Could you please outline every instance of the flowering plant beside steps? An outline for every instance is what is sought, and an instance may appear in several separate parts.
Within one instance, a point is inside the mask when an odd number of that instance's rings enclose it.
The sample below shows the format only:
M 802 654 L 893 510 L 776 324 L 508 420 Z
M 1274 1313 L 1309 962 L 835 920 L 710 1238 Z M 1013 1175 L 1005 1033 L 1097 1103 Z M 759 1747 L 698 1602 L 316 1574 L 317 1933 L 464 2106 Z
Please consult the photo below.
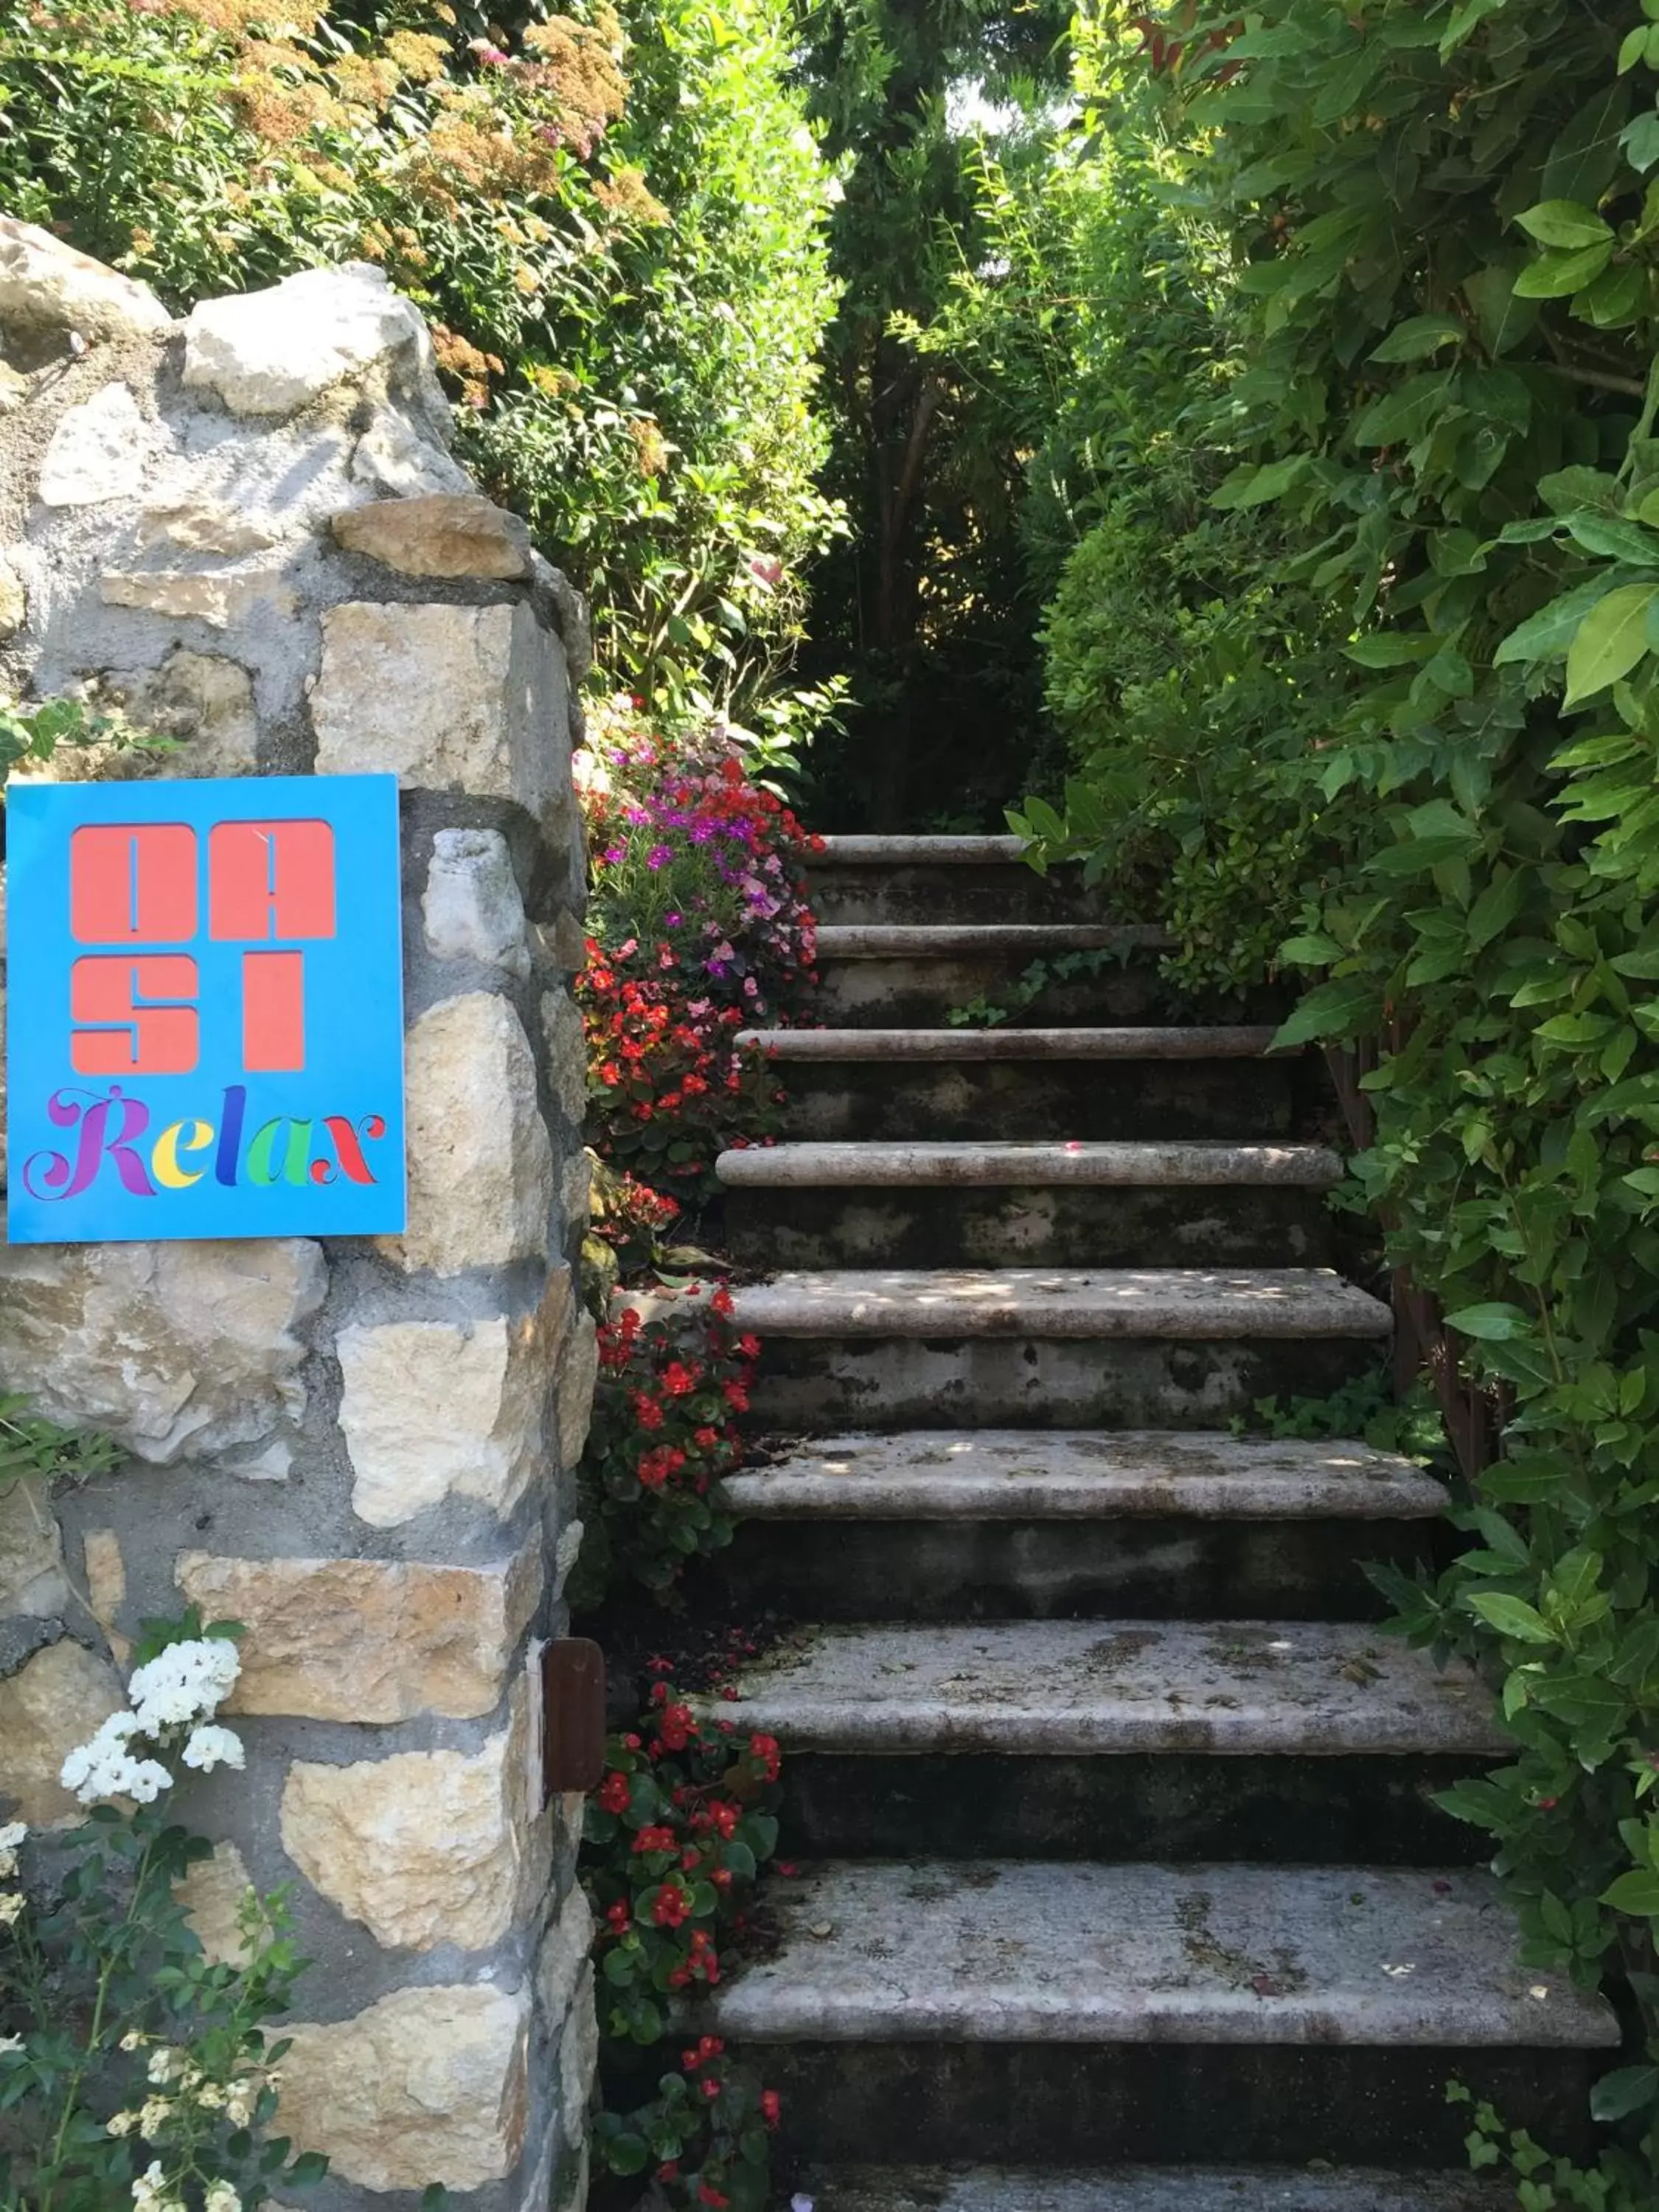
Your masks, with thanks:
M 639 1727 L 611 1740 L 607 1775 L 586 1813 L 587 1889 L 601 1920 L 598 1945 L 602 2032 L 614 2045 L 652 2048 L 682 2030 L 689 2001 L 720 1983 L 725 1944 L 745 1929 L 744 1901 L 760 1865 L 775 1851 L 779 1827 L 773 1810 L 781 1759 L 775 1739 L 701 1719 L 659 1672 L 672 1662 L 659 1659 L 650 1709 Z M 595 2124 L 595 2147 L 609 2171 L 622 2177 L 650 2171 L 684 2203 L 721 2212 L 763 2212 L 769 2172 L 769 2134 L 781 2118 L 778 2096 L 726 2057 L 720 2038 L 690 2033 L 678 2054 L 678 2069 L 661 2072 L 635 2110 L 605 2112 Z M 623 2063 L 612 2071 L 625 2077 L 639 2069 Z
M 580 778 L 592 865 L 587 969 L 577 988 L 590 1048 L 588 1139 L 598 1158 L 585 1273 L 600 1329 L 593 1425 L 580 1475 L 586 1543 L 569 1590 L 574 1610 L 590 1614 L 633 1584 L 684 1616 L 686 1569 L 730 1541 L 734 1522 L 719 1504 L 718 1480 L 743 1463 L 741 1431 L 762 1346 L 733 1325 L 733 1299 L 702 1239 L 717 1235 L 715 1157 L 724 1147 L 775 1137 L 784 1097 L 771 1068 L 742 1033 L 800 1018 L 815 981 L 816 931 L 799 867 L 815 843 L 717 727 L 671 740 L 642 726 L 633 702 L 612 707 Z M 649 1703 L 636 1724 L 610 1739 L 606 1778 L 587 1808 L 581 1872 L 597 1915 L 603 2101 L 593 2134 L 601 2206 L 630 2204 L 635 2182 L 677 2212 L 763 2212 L 769 2200 L 770 2135 L 781 2118 L 778 2096 L 696 2022 L 696 2001 L 717 1985 L 745 1930 L 757 1873 L 776 1849 L 777 1743 L 699 1715 L 670 1682 L 678 1662 L 658 1656 Z M 619 1285 L 655 1291 L 660 1303 L 649 1319 L 614 1297 Z
M 322 2178 L 327 2161 L 316 2153 L 290 2158 L 289 2140 L 270 2134 L 285 2040 L 267 2041 L 265 2024 L 287 2010 L 300 1972 L 281 1896 L 247 1893 L 241 1917 L 242 1961 L 210 1964 L 188 1920 L 177 1886 L 212 1846 L 167 1816 L 164 1801 L 185 1769 L 243 1766 L 241 1740 L 214 1717 L 240 1670 L 233 1624 L 203 1626 L 194 1611 L 178 1622 L 149 1624 L 129 1685 L 129 1703 L 64 1760 L 61 1784 L 91 1810 L 81 1826 L 38 1839 L 26 1878 L 19 1860 L 28 1833 L 21 1822 L 0 1828 L 0 2207 L 37 2212 L 104 2212 L 129 2201 L 136 2212 L 239 2212 Z

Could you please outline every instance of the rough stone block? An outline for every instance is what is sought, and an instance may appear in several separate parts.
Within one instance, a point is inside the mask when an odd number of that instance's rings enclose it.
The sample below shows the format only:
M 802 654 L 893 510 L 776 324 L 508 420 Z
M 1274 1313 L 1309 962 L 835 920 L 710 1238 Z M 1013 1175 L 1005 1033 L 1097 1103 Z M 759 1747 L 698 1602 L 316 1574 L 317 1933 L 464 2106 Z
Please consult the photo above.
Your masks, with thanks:
M 496 831 L 454 829 L 437 831 L 422 902 L 424 940 L 435 957 L 447 960 L 471 960 L 494 966 L 520 978 L 529 976 L 531 963 L 525 910 L 506 839 Z
M 100 578 L 100 593 L 105 604 L 156 613 L 177 620 L 198 620 L 222 630 L 244 624 L 258 605 L 268 604 L 283 618 L 291 617 L 298 608 L 297 596 L 277 569 L 258 569 L 246 572 L 195 574 L 162 571 L 125 573 L 106 570 Z
M 597 2075 L 599 2037 L 595 2002 L 595 1975 L 591 1961 L 583 1966 L 558 2046 L 557 2072 L 566 2139 L 572 2143 L 582 2142 L 586 2136 L 587 2116 Z
M 376 1527 L 398 1526 L 453 1493 L 478 1499 L 504 1516 L 517 1503 L 537 1472 L 543 1449 L 544 1406 L 571 1300 L 568 1270 L 554 1273 L 539 1311 L 516 1322 L 500 1316 L 468 1323 L 421 1321 L 356 1326 L 342 1331 L 337 1345 L 344 1385 L 339 1417 L 354 1471 L 353 1508 L 360 1518 Z
M 49 1617 L 61 1613 L 70 1601 L 70 1587 L 64 1569 L 61 1537 L 44 1484 L 15 1480 L 0 1487 L 0 1614 Z
M 515 799 L 539 819 L 551 811 L 563 787 L 568 757 L 564 673 L 559 647 L 526 604 L 489 606 L 348 603 L 325 612 L 322 662 L 310 696 L 319 773 L 396 773 L 408 787 Z
M 441 492 L 468 493 L 473 489 L 466 472 L 442 450 L 422 435 L 399 413 L 389 410 L 374 421 L 357 442 L 349 464 L 350 479 L 384 496 L 407 497 Z
M 597 1326 L 592 1315 L 584 1308 L 577 1314 L 561 1358 L 556 1384 L 557 1437 L 561 1469 L 573 1469 L 582 1456 L 592 1421 L 594 1392 L 599 1369 Z
M 27 617 L 27 595 L 25 582 L 15 564 L 9 559 L 0 556 L 0 642 L 9 640 L 24 626 Z
M 103 1721 L 126 1704 L 122 1684 L 107 1661 L 65 1639 L 36 1651 L 15 1674 L 0 1680 L 0 1803 L 33 1827 L 76 1825 L 84 1815 L 73 1796 L 60 1786 L 58 1778 L 66 1755 L 92 1737 Z
M 88 339 L 110 339 L 169 331 L 173 318 L 149 288 L 108 268 L 31 223 L 0 218 L 0 329 L 29 334 L 71 331 Z
M 559 989 L 544 992 L 541 1002 L 541 1017 L 549 1062 L 550 1082 L 561 1110 L 569 1121 L 580 1127 L 586 1115 L 587 1091 L 587 1057 L 583 1018 L 568 992 Z
M 521 2156 L 526 2127 L 529 1998 L 486 1984 L 453 1984 L 397 1990 L 350 2019 L 328 2025 L 298 2023 L 285 2030 L 295 2040 L 283 2067 L 280 2123 L 299 2148 L 326 2154 L 334 2177 L 374 2190 L 422 2190 L 436 2182 L 454 2191 L 475 2189 L 510 2174 Z
M 441 1001 L 416 1019 L 407 1038 L 409 1227 L 402 1237 L 386 1240 L 384 1248 L 406 1269 L 428 1268 L 442 1275 L 547 1254 L 554 1190 L 551 1146 L 539 1109 L 533 1056 L 522 1024 L 510 1001 L 483 991 Z
M 141 512 L 134 526 L 134 543 L 141 549 L 159 545 L 195 553 L 237 557 L 269 550 L 281 542 L 282 531 L 240 506 L 199 494 L 182 494 L 155 500 Z
M 536 1962 L 535 1988 L 544 2021 L 550 2033 L 558 2034 L 575 2000 L 593 1943 L 594 1922 L 588 1899 L 580 1883 L 574 1882 L 557 1914 L 553 1917 L 542 1939 Z
M 148 441 L 144 420 L 131 392 L 122 383 L 110 383 L 85 402 L 64 412 L 43 458 L 37 491 L 43 504 L 56 507 L 90 505 L 128 496 L 138 490 L 145 472 Z
M 116 1531 L 106 1527 L 86 1529 L 83 1537 L 83 1568 L 87 1602 L 94 1618 L 103 1632 L 118 1663 L 125 1665 L 130 1650 L 129 1640 L 120 1634 L 115 1625 L 126 1595 L 126 1566 Z
M 530 535 L 523 521 L 476 493 L 440 492 L 347 508 L 331 518 L 332 534 L 343 550 L 369 557 L 403 574 L 420 577 L 518 579 L 528 573 Z
M 0 1373 L 26 1378 L 33 1403 L 47 1417 L 70 1426 L 102 1429 L 137 1456 L 159 1463 L 264 1440 L 283 1418 L 299 1418 L 306 1401 L 299 1371 L 306 1350 L 296 1332 L 323 1301 L 327 1279 L 320 1246 L 307 1239 L 75 1246 L 0 1246 Z
M 256 772 L 258 725 L 252 679 L 246 669 L 228 658 L 201 654 L 180 647 L 155 670 L 117 672 L 106 677 L 100 689 L 141 726 L 179 740 L 179 750 L 152 760 L 141 756 L 117 756 L 100 765 L 100 775 L 218 776 L 249 775 Z
M 184 1908 L 209 1964 L 241 1965 L 245 1958 L 239 1920 L 252 1884 L 248 1868 L 234 1842 L 218 1842 L 210 1857 L 198 1863 L 175 1887 L 174 1895 Z
M 526 1699 L 516 1697 L 512 1725 L 492 1736 L 475 1756 L 454 1750 L 414 1752 L 337 1766 L 300 1761 L 289 1770 L 281 1805 L 281 1839 L 296 1866 L 318 1891 L 388 1948 L 483 1949 L 507 1934 L 534 1876 L 545 1874 L 545 1844 L 538 1853 L 526 1809 Z
M 338 268 L 302 270 L 268 289 L 199 302 L 185 321 L 185 388 L 215 393 L 233 413 L 256 416 L 290 415 L 343 380 L 375 370 L 410 394 L 435 425 L 447 418 L 447 406 L 437 383 L 430 337 L 416 308 L 393 291 L 383 271 L 367 263 L 350 263 Z
M 245 1624 L 241 1674 L 228 1707 L 231 1711 L 387 1724 L 430 1711 L 454 1718 L 478 1718 L 495 1711 L 520 1638 L 534 1615 L 544 1581 L 539 1547 L 532 1541 L 509 1562 L 477 1569 L 349 1559 L 258 1560 L 191 1552 L 180 1555 L 174 1570 L 180 1590 L 210 1618 L 234 1619 Z

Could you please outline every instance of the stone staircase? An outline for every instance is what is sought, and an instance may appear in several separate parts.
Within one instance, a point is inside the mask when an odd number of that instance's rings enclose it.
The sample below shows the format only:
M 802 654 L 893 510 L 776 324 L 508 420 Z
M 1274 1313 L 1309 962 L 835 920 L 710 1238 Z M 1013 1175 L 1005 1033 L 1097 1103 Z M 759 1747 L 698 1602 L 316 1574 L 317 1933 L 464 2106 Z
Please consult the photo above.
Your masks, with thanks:
M 1158 979 L 1150 935 L 1091 921 L 1071 884 L 1025 870 L 1012 839 L 837 838 L 817 868 L 824 1029 L 769 1035 L 793 1091 L 791 1141 L 723 1157 L 732 1249 L 763 1279 L 738 1291 L 738 1321 L 766 1338 L 757 1417 L 798 1442 L 726 1486 L 744 1521 L 728 1567 L 732 1600 L 814 1624 L 748 1670 L 722 1715 L 776 1735 L 787 1752 L 783 1849 L 807 1863 L 776 1886 L 778 1944 L 719 1991 L 713 2022 L 784 2092 L 786 2147 L 819 2212 L 1448 2212 L 1514 2200 L 1459 2172 L 1463 2118 L 1443 2097 L 1452 2074 L 1559 2147 L 1582 2141 L 1588 2086 L 1619 2035 L 1610 2010 L 1517 1960 L 1512 1928 L 1469 1831 L 1436 1811 L 1429 1792 L 1503 1753 L 1481 1686 L 1382 1637 L 1358 1560 L 1420 1555 L 1438 1540 L 1439 1486 L 1411 1464 L 1361 1445 L 1234 1440 L 1226 1422 L 1267 1392 L 1324 1394 L 1380 1358 L 1389 1312 L 1335 1273 L 1325 1193 L 1340 1166 L 1326 1145 L 1304 1140 L 1306 1070 L 1263 1055 L 1271 1027 L 1182 1024 Z M 1006 988 L 1035 956 L 1104 948 L 1122 956 L 1095 975 L 1062 978 L 1021 1028 L 944 1027 L 949 1007 Z

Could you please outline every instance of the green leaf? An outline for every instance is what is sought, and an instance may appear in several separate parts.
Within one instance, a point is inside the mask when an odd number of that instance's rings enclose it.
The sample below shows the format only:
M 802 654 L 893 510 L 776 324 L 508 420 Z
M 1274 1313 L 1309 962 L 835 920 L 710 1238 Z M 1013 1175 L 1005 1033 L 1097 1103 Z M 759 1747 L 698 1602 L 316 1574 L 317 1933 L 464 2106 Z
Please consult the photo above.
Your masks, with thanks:
M 1579 249 L 1610 243 L 1615 238 L 1613 229 L 1590 209 L 1570 200 L 1553 200 L 1539 204 L 1516 217 L 1519 226 L 1538 242 L 1551 248 Z
M 1627 585 L 1608 593 L 1581 623 L 1567 653 L 1565 704 L 1576 704 L 1628 674 L 1649 650 L 1646 626 L 1649 611 L 1659 593 L 1659 585 Z
M 1493 653 L 1494 665 L 1536 659 L 1552 659 L 1565 654 L 1585 616 L 1607 594 L 1606 579 L 1595 576 L 1557 598 L 1521 623 L 1503 640 Z
M 1615 1910 L 1639 1917 L 1659 1917 L 1659 1871 L 1633 1869 L 1620 1875 L 1601 1895 L 1601 1901 Z
M 1467 1307 L 1445 1316 L 1446 1326 L 1478 1340 L 1501 1341 L 1527 1334 L 1533 1325 L 1528 1316 L 1519 1308 L 1505 1303 L 1488 1303 Z
M 613 2173 L 626 2177 L 638 2174 L 643 2171 L 650 2154 L 648 2145 L 644 2136 L 630 2132 L 624 2132 L 609 2137 L 603 2142 L 602 2149 L 606 2166 Z
M 1356 446 L 1364 447 L 1415 443 L 1434 418 L 1452 404 L 1455 388 L 1451 371 L 1416 375 L 1371 403 L 1353 423 L 1351 434 Z
M 1597 2123 L 1613 2123 L 1653 2103 L 1659 2096 L 1659 2067 L 1650 2063 L 1620 2069 L 1601 2077 L 1595 2084 L 1591 2094 L 1591 2113 Z
M 1308 456 L 1299 453 L 1260 465 L 1247 464 L 1237 468 L 1211 495 L 1210 505 L 1225 510 L 1241 509 L 1264 504 L 1282 495 L 1305 474 L 1310 465 Z
M 1519 1598 L 1500 1592 L 1480 1591 L 1468 1594 L 1463 1601 L 1466 1606 L 1502 1634 L 1513 1639 L 1537 1644 L 1553 1644 L 1558 1639 L 1535 1608 Z
M 1609 242 L 1565 253 L 1548 252 L 1521 270 L 1513 288 L 1516 297 L 1546 299 L 1562 297 L 1578 292 L 1599 276 L 1609 263 L 1614 247 Z
M 1566 527 L 1577 543 L 1594 555 L 1647 567 L 1659 567 L 1659 537 L 1642 527 L 1638 523 L 1601 514 L 1576 513 L 1565 517 Z
M 1373 1030 L 1381 1012 L 1381 996 L 1376 984 L 1364 979 L 1352 977 L 1329 981 L 1305 996 L 1275 1034 L 1272 1047 L 1278 1050 L 1324 1037 L 1352 1038 Z
M 1343 647 L 1345 656 L 1363 667 L 1380 670 L 1427 661 L 1437 649 L 1438 641 L 1431 634 L 1379 631 L 1355 639 Z
M 1444 344 L 1463 342 L 1468 335 L 1466 325 L 1457 318 L 1448 313 L 1429 313 L 1413 317 L 1396 326 L 1368 357 L 1377 363 L 1407 362 L 1424 358 Z

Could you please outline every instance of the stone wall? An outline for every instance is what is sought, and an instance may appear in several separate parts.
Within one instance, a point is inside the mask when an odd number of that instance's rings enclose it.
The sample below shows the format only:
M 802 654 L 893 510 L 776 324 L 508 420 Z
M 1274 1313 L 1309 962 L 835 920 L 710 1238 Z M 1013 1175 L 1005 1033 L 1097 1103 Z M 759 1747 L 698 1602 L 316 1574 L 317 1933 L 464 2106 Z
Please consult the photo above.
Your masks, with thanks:
M 283 2073 L 283 2124 L 331 2158 L 322 2211 L 441 2183 L 490 2210 L 577 2203 L 595 2042 L 586 1910 L 573 1877 L 579 1798 L 542 1809 L 528 1653 L 563 1626 L 560 1591 L 579 1540 L 572 1480 L 591 1406 L 594 1345 L 571 1275 L 586 1212 L 580 1028 L 566 988 L 580 957 L 584 869 L 568 761 L 586 643 L 580 600 L 450 458 L 448 415 L 420 317 L 368 265 L 304 273 L 265 293 L 204 304 L 176 325 L 149 293 L 21 225 L 0 223 L 0 691 L 111 702 L 179 744 L 161 763 L 104 759 L 96 773 L 202 775 L 396 771 L 402 787 L 411 1188 L 407 1234 L 395 1239 L 0 1248 L 0 1388 L 23 1388 L 53 1419 L 102 1430 L 129 1455 L 118 1471 L 57 1496 L 41 1519 L 21 1490 L 0 1495 L 0 1798 L 38 1825 L 76 1816 L 55 1778 L 64 1753 L 120 1702 L 118 1671 L 139 1619 L 195 1604 L 246 1625 L 237 1713 L 249 1769 L 192 1782 L 181 1808 L 219 1847 L 191 1887 L 204 1943 L 227 1945 L 245 1883 L 295 1886 L 306 2014 Z

